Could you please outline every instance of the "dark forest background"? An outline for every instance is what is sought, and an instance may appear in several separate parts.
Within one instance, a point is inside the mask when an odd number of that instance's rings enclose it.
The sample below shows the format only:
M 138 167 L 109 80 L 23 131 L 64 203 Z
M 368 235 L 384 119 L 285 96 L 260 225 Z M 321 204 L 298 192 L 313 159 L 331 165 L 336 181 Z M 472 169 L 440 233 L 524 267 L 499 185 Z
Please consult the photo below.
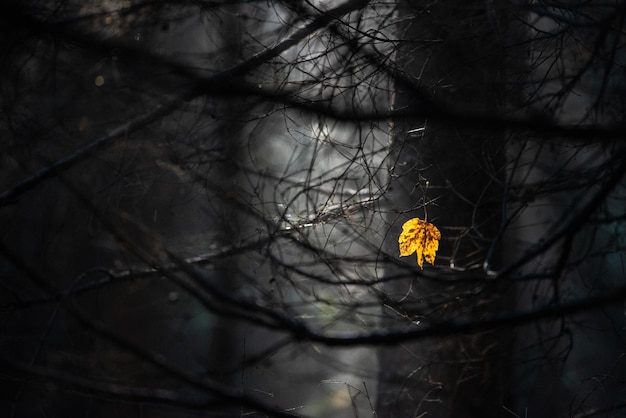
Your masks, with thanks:
M 578 1 L 152 0 L 29 0 L 1 2 L 0 20 L 0 415 L 10 417 L 285 417 L 612 417 L 626 414 L 626 277 L 624 266 L 626 211 L 624 123 L 626 5 L 619 1 Z M 417 217 L 431 221 L 443 234 L 434 264 L 418 268 L 415 257 L 399 257 L 398 240 L 404 221 Z

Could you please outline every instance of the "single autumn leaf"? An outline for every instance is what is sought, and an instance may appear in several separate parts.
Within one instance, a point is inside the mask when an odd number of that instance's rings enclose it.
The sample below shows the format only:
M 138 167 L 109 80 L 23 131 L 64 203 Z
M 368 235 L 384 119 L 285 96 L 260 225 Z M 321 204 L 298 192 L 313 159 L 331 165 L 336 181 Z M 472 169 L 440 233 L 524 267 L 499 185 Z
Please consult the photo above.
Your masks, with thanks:
M 409 256 L 415 252 L 417 256 L 417 264 L 423 269 L 423 260 L 434 265 L 435 256 L 438 249 L 441 233 L 434 225 L 418 218 L 414 218 L 405 222 L 402 227 L 403 229 L 398 239 L 400 252 L 400 256 Z

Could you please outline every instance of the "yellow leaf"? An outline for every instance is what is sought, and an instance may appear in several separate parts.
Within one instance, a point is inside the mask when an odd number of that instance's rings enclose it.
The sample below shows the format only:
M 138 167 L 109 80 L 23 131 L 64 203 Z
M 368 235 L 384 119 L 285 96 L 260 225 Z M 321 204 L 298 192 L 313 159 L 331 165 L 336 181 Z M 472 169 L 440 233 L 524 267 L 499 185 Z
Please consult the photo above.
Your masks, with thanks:
M 400 256 L 409 256 L 415 252 L 417 256 L 417 264 L 423 269 L 423 260 L 434 265 L 435 256 L 438 249 L 441 233 L 434 225 L 418 218 L 414 218 L 404 222 L 402 232 L 398 239 L 400 252 Z

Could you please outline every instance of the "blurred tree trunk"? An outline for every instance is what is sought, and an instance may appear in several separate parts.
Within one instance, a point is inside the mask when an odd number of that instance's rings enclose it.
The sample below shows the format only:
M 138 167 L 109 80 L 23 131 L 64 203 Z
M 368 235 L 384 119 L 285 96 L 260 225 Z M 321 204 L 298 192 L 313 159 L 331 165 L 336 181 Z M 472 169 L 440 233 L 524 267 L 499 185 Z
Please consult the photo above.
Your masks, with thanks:
M 510 135 L 508 183 L 521 188 L 518 200 L 510 199 L 510 211 L 518 213 L 506 235 L 506 257 L 510 263 L 531 252 L 538 243 L 553 241 L 556 234 L 563 233 L 562 237 L 521 266 L 514 277 L 536 277 L 536 280 L 520 280 L 511 286 L 510 292 L 516 294 L 511 308 L 528 310 L 592 299 L 604 293 L 616 294 L 624 285 L 624 216 L 623 135 L 598 139 L 590 135 L 581 140 L 564 133 L 559 135 L 519 130 Z M 508 66 L 509 78 L 518 82 L 509 99 L 524 107 L 525 111 L 566 126 L 603 127 L 624 124 L 624 88 L 625 84 L 623 32 L 626 19 L 623 3 L 615 2 L 603 7 L 596 3 L 581 4 L 573 1 L 535 4 L 529 8 L 520 10 L 517 20 L 509 32 L 510 44 L 520 47 Z M 626 370 L 623 353 L 626 330 L 624 326 L 624 306 L 622 300 L 600 307 L 543 319 L 516 328 L 513 356 L 517 359 L 510 372 L 514 383 L 508 407 L 516 414 L 537 417 L 574 416 L 617 416 L 623 414 L 626 391 L 623 380 Z M 546 193 L 547 184 L 555 185 Z
M 491 246 L 499 226 L 502 192 L 499 188 L 503 162 L 502 133 L 487 126 L 479 129 L 444 120 L 411 120 L 396 123 L 394 137 L 396 164 L 389 197 L 398 212 L 388 219 L 391 226 L 386 251 L 398 254 L 397 241 L 403 222 L 412 217 L 426 218 L 440 229 L 442 238 L 435 266 L 425 265 L 423 272 L 399 266 L 387 272 L 388 277 L 398 277 L 384 287 L 394 310 L 386 312 L 388 327 L 418 327 L 443 320 L 479 318 L 482 312 L 498 310 L 498 292 L 483 285 L 489 269 L 499 261 Z M 477 334 L 457 335 L 426 339 L 380 350 L 380 389 L 378 399 L 379 417 L 476 417 L 495 416 L 504 394 L 506 375 L 502 354 L 507 347 L 501 333 L 494 331 Z M 415 84 L 437 100 L 450 103 L 468 105 L 475 110 L 496 108 L 499 98 L 498 82 L 501 66 L 500 45 L 490 10 L 485 9 L 486 2 L 439 2 L 421 8 L 415 1 L 399 15 L 410 17 L 403 36 L 411 42 L 398 52 L 396 64 L 415 79 Z M 421 102 L 401 85 L 397 92 L 395 108 L 419 109 Z M 415 266 L 416 262 L 414 256 L 404 259 L 406 265 Z M 439 278 L 433 278 L 432 269 L 439 269 Z M 398 320 L 402 315 L 406 318 L 405 325 Z M 452 267 L 451 273 L 445 273 L 444 267 Z M 471 277 L 476 280 L 456 280 Z

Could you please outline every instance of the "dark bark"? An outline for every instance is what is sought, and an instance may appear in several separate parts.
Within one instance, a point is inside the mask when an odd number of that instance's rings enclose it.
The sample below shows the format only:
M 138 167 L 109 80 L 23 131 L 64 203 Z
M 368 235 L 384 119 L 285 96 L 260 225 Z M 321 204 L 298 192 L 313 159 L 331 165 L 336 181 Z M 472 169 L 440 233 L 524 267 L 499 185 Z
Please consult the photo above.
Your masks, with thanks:
M 444 121 L 416 120 L 395 125 L 394 145 L 398 160 L 390 190 L 392 200 L 400 211 L 389 220 L 392 226 L 387 248 L 392 254 L 398 251 L 396 240 L 403 222 L 412 217 L 426 218 L 441 230 L 442 238 L 434 267 L 426 265 L 425 270 L 442 270 L 449 267 L 467 272 L 480 279 L 454 282 L 424 277 L 420 271 L 397 268 L 387 274 L 401 277 L 384 288 L 391 301 L 400 300 L 396 308 L 426 324 L 454 318 L 479 318 L 484 314 L 497 312 L 500 306 L 497 288 L 486 286 L 489 271 L 498 263 L 499 251 L 494 251 L 501 215 L 503 164 L 502 131 L 485 126 L 482 130 Z M 380 417 L 414 416 L 451 417 L 473 417 L 496 416 L 502 402 L 507 373 L 503 365 L 507 342 L 499 330 L 476 333 L 449 335 L 380 350 L 381 384 L 378 407 Z M 499 83 L 502 52 L 490 10 L 485 9 L 485 2 L 439 2 L 426 9 L 408 7 L 401 15 L 413 17 L 403 36 L 412 41 L 398 53 L 397 64 L 408 72 L 425 91 L 442 101 L 481 109 L 496 109 L 499 101 Z M 396 108 L 420 106 L 420 102 L 411 91 L 397 91 Z M 388 327 L 398 326 L 398 320 L 388 313 Z M 415 257 L 407 257 L 407 265 L 415 265 Z M 416 134 L 408 131 L 423 126 L 424 130 Z

